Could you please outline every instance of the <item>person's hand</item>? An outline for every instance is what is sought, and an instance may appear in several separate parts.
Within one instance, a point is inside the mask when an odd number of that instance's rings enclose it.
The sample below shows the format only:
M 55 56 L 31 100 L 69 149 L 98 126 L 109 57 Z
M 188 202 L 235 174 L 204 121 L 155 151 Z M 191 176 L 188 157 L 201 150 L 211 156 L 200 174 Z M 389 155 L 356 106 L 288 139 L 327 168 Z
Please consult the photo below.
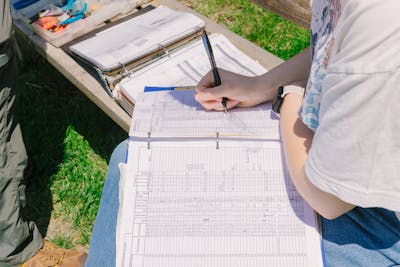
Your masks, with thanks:
M 263 85 L 257 77 L 249 77 L 230 72 L 222 69 L 218 69 L 221 79 L 221 86 L 214 87 L 214 78 L 211 71 L 208 73 L 201 79 L 196 88 L 195 98 L 206 110 L 223 110 L 222 100 L 223 96 L 227 98 L 227 109 L 231 109 L 235 107 L 249 107 L 254 106 L 272 99 L 271 92 L 266 84 Z

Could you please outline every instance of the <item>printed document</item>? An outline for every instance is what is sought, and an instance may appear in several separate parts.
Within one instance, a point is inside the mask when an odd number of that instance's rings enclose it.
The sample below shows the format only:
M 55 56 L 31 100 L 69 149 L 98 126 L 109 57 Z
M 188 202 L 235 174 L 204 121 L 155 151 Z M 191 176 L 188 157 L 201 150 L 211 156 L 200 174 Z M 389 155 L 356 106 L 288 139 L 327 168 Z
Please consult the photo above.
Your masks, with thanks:
M 297 192 L 290 178 L 283 159 L 277 120 L 271 114 L 271 106 L 263 105 L 250 109 L 236 109 L 225 113 L 204 111 L 193 99 L 193 91 L 164 91 L 143 93 L 138 98 L 135 114 L 140 114 L 132 121 L 128 157 L 125 173 L 121 180 L 120 208 L 117 230 L 117 266 L 142 267 L 182 267 L 297 266 L 322 266 L 322 260 L 317 222 L 313 211 Z
M 122 93 L 129 101 L 135 104 L 138 96 L 143 90 L 144 86 L 191 86 L 196 85 L 205 74 L 211 69 L 211 65 L 202 42 L 202 40 L 198 40 L 175 51 L 168 52 L 168 54 L 149 65 L 136 71 L 130 76 L 121 81 L 119 86 Z M 247 76 L 256 76 L 265 73 L 266 69 L 257 62 L 238 49 L 224 36 L 220 34 L 213 34 L 209 36 L 212 45 L 217 67 Z

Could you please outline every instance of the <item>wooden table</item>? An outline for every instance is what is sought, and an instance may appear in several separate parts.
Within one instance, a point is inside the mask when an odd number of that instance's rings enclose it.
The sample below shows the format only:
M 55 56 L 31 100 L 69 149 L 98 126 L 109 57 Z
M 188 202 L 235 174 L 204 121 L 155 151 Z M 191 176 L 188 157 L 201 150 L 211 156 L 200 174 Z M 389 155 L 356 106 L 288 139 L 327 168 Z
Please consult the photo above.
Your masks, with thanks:
M 128 132 L 131 119 L 129 115 L 108 95 L 100 83 L 93 77 L 71 57 L 63 50 L 52 45 L 35 33 L 21 21 L 16 21 L 15 23 L 19 34 L 32 46 L 49 62 L 57 69 L 71 82 L 124 130 Z M 205 21 L 207 31 L 214 33 L 222 33 L 236 46 L 252 58 L 259 61 L 265 68 L 270 69 L 283 61 L 252 43 L 233 33 L 224 27 L 205 17 L 193 11 L 193 10 L 174 0 L 160 0 L 148 3 L 154 5 L 164 5 L 174 9 L 194 13 Z
M 298 25 L 308 29 L 310 25 L 311 15 L 310 0 L 250 0 L 253 2 L 264 7 L 281 16 L 289 20 L 290 20 Z

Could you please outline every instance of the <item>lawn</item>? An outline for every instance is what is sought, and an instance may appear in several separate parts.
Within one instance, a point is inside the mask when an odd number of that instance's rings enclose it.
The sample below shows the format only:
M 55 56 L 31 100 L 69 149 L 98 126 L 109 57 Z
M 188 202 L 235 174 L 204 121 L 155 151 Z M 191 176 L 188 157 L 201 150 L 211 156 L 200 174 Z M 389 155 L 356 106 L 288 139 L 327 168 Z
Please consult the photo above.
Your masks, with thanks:
M 107 163 L 114 147 L 128 135 L 47 62 L 28 47 L 22 44 L 24 55 L 24 62 L 20 65 L 19 88 L 18 116 L 20 121 L 29 158 L 29 165 L 26 173 L 28 204 L 24 211 L 26 218 L 36 221 L 42 233 L 59 246 L 87 249 L 102 190 L 107 168 Z M 183 3 L 260 46 L 281 58 L 288 59 L 309 45 L 309 32 L 246 0 L 231 0 L 194 1 L 186 0 Z

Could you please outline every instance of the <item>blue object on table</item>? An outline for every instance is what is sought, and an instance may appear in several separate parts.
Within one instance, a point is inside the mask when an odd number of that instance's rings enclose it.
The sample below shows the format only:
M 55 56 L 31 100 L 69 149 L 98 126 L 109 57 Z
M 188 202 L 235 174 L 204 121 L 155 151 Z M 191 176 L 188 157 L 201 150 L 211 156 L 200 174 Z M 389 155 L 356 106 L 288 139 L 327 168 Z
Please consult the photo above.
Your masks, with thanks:
M 40 0 L 22 0 L 18 1 L 14 3 L 13 4 L 14 9 L 18 10 L 26 7 L 35 3 L 39 1 Z
M 181 90 L 191 90 L 195 89 L 195 86 L 145 86 L 144 88 L 144 92 L 149 92 L 164 91 Z
M 144 92 L 150 92 L 159 91 L 163 91 L 174 90 L 174 87 L 165 87 L 149 86 L 145 86 L 144 88 Z
M 63 10 L 65 10 L 65 12 L 70 12 L 69 15 L 71 17 L 61 22 L 60 26 L 64 26 L 66 25 L 74 22 L 83 18 L 87 9 L 87 3 L 84 3 L 83 8 L 79 10 L 75 11 L 72 11 L 72 4 L 76 1 L 74 0 L 69 0 L 68 4 L 64 7 L 63 6 Z

